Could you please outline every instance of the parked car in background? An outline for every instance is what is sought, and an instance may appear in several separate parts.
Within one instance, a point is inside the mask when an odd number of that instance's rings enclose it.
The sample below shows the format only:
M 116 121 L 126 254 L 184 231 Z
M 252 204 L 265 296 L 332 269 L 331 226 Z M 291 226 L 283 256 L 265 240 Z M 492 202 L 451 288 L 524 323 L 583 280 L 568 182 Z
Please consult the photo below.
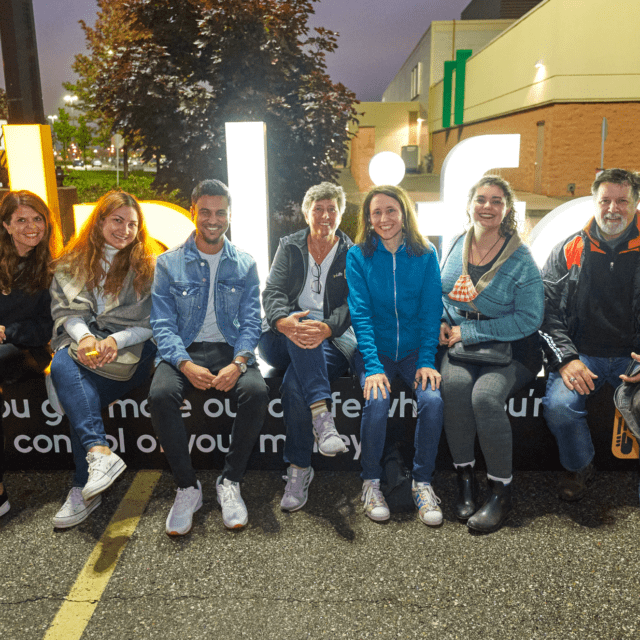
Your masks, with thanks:
M 101 167 L 102 165 L 102 164 L 101 160 L 97 159 L 94 159 L 92 162 L 92 166 L 97 167 Z
M 73 162 L 73 166 L 76 167 L 83 167 L 84 165 L 84 163 L 82 159 L 75 159 Z

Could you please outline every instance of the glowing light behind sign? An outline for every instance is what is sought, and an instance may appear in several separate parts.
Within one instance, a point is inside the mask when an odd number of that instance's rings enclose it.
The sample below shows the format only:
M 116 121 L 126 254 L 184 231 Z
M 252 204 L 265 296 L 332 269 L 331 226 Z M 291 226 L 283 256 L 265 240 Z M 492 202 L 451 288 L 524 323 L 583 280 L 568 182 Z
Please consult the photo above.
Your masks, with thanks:
M 266 137 L 266 125 L 262 122 L 239 122 L 225 124 L 227 154 L 228 180 L 232 199 L 231 222 L 232 240 L 238 247 L 252 255 L 256 262 L 261 283 L 263 288 L 269 272 L 269 242 Z
M 47 204 L 59 221 L 59 208 L 51 132 L 49 125 L 3 125 L 3 129 L 8 168 L 10 189 L 14 191 L 26 189 L 41 197 Z
M 459 143 L 449 152 L 442 166 L 440 182 L 440 192 L 441 200 L 437 202 L 421 202 L 417 204 L 420 231 L 425 235 L 438 235 L 443 237 L 443 246 L 447 246 L 454 236 L 463 230 L 466 218 L 466 206 L 468 193 L 471 187 L 490 169 L 519 166 L 520 134 L 491 134 L 469 138 Z M 518 203 L 516 210 L 518 217 L 524 217 L 525 203 Z
M 151 236 L 169 248 L 184 242 L 195 227 L 189 216 L 189 212 L 181 207 L 170 203 L 158 201 L 140 201 L 148 230 Z M 74 204 L 74 218 L 76 231 L 80 230 L 95 207 L 95 203 Z
M 529 236 L 530 247 L 534 258 L 540 268 L 544 265 L 553 247 L 567 237 L 584 227 L 589 219 L 594 215 L 593 196 L 584 196 L 565 203 L 556 208 L 545 216 L 534 228 Z
M 227 123 L 227 157 L 233 202 L 232 225 L 234 242 L 256 258 L 262 284 L 268 275 L 269 249 L 265 124 L 259 123 Z M 443 236 L 444 245 L 465 226 L 467 193 L 471 186 L 490 168 L 518 167 L 520 139 L 519 134 L 479 136 L 462 141 L 451 150 L 442 166 L 440 202 L 417 202 L 420 228 L 423 234 Z M 39 195 L 58 216 L 59 211 L 50 127 L 44 125 L 2 125 L 3 129 L 11 190 L 27 189 Z M 593 214 L 592 197 L 586 196 L 564 204 L 550 212 L 531 232 L 530 241 L 533 254 L 538 266 L 543 265 L 553 247 L 564 238 L 583 227 Z M 167 202 L 147 201 L 141 203 L 150 234 L 169 248 L 184 241 L 194 228 L 187 211 Z M 96 203 L 74 205 L 75 229 L 82 227 Z M 517 217 L 524 219 L 526 203 L 516 203 Z M 385 173 L 376 183 L 398 183 Z M 404 174 L 404 164 L 398 154 L 391 154 L 399 160 Z
M 398 185 L 404 177 L 406 168 L 403 159 L 396 153 L 385 151 L 377 154 L 372 158 L 369 164 L 369 175 L 375 186 L 382 185 Z

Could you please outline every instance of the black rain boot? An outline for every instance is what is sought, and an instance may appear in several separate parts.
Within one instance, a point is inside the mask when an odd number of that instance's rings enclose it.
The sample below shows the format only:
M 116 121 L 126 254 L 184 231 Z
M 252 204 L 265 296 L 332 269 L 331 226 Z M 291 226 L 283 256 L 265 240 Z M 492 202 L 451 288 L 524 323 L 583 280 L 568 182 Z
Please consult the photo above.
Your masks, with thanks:
M 457 476 L 458 496 L 455 508 L 456 510 L 456 517 L 460 520 L 465 521 L 473 515 L 478 508 L 478 498 L 479 488 L 474 469 L 472 465 L 465 465 L 456 468 Z
M 467 520 L 467 526 L 472 530 L 484 533 L 489 533 L 498 530 L 506 519 L 512 508 L 511 493 L 511 483 L 506 485 L 501 482 L 493 480 L 489 480 L 492 492 L 490 496 L 481 508 L 472 516 Z

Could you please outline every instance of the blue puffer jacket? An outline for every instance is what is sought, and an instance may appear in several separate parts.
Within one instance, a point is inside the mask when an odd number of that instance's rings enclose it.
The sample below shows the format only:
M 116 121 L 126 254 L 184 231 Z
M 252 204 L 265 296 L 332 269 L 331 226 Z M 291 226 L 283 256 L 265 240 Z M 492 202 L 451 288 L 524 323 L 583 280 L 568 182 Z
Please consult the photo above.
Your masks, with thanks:
M 376 236 L 374 242 L 375 249 L 371 257 L 365 257 L 359 245 L 351 248 L 347 257 L 347 279 L 349 287 L 349 296 L 348 300 L 352 323 L 365 365 L 367 376 L 385 372 L 377 355 L 381 354 L 399 362 L 414 351 L 418 351 L 417 368 L 426 367 L 435 368 L 435 359 L 442 311 L 440 275 L 436 252 L 434 248 L 420 256 L 416 255 L 403 244 L 395 254 L 390 253 Z

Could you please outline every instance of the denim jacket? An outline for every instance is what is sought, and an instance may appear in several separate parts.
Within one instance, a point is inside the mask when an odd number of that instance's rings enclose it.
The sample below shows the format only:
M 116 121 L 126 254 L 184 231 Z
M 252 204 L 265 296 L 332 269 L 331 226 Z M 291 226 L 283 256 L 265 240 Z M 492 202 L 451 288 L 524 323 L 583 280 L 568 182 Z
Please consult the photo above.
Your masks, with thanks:
M 177 368 L 182 361 L 191 359 L 186 349 L 193 343 L 204 322 L 210 286 L 210 272 L 208 263 L 202 259 L 196 247 L 194 231 L 186 242 L 166 252 L 158 257 L 152 291 L 151 325 L 158 348 L 158 360 L 164 360 Z M 255 362 L 254 352 L 261 334 L 261 323 L 258 273 L 255 261 L 249 254 L 241 251 L 225 238 L 214 287 L 215 307 L 218 326 L 227 343 L 234 347 L 234 356 L 247 356 L 249 365 Z

